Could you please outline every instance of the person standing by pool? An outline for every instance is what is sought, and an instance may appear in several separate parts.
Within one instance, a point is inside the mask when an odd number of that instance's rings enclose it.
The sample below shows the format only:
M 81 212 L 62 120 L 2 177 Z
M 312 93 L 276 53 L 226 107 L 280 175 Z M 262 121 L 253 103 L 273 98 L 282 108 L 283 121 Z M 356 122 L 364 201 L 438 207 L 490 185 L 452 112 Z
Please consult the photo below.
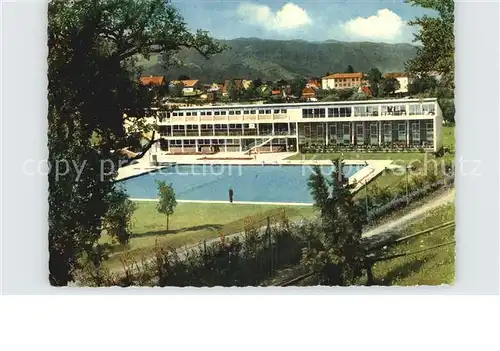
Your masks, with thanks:
M 233 197 L 234 193 L 232 188 L 230 187 L 228 192 L 229 198 L 229 202 L 232 203 L 233 201 Z

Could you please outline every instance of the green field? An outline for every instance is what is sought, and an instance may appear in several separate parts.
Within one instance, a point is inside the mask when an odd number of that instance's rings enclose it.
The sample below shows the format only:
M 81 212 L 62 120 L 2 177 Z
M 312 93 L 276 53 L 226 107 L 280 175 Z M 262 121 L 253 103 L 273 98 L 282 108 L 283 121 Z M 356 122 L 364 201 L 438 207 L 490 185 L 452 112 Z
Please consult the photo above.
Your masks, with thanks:
M 376 285 L 399 285 L 403 286 L 430 285 L 453 284 L 455 276 L 455 245 L 451 244 L 413 255 L 406 256 L 387 261 L 377 262 L 373 267 L 373 274 Z M 399 244 L 388 250 L 387 256 L 391 255 L 418 251 L 438 245 L 448 243 L 453 241 L 455 237 L 455 227 L 449 227 L 448 228 L 437 230 L 430 233 L 419 236 Z M 408 235 L 417 233 L 455 219 L 455 205 L 446 205 L 432 211 L 423 219 L 410 226 L 403 235 Z
M 222 232 L 225 236 L 243 231 L 244 218 L 249 216 L 254 220 L 261 220 L 268 215 L 273 216 L 280 207 L 273 205 L 220 204 L 198 203 L 178 203 L 174 213 L 170 218 L 169 225 L 169 231 L 166 230 L 166 216 L 159 214 L 156 210 L 156 202 L 137 202 L 138 207 L 133 216 L 132 237 L 128 245 L 112 244 L 113 254 L 106 263 L 109 269 L 121 264 L 120 260 L 124 252 L 138 260 L 150 256 L 156 244 L 177 248 L 198 243 L 204 239 L 218 238 Z M 284 206 L 288 219 L 297 219 L 303 217 L 310 217 L 314 212 L 313 206 Z M 101 238 L 101 243 L 112 243 L 111 238 L 106 234 Z

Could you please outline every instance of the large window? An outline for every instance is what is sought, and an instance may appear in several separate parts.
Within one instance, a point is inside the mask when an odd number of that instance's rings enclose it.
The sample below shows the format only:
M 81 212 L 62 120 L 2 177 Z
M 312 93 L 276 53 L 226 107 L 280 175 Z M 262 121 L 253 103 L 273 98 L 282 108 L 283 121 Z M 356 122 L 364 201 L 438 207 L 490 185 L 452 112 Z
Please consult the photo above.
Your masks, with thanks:
M 366 117 L 373 116 L 378 116 L 378 106 L 372 105 L 374 106 L 371 105 L 367 106 L 355 106 L 354 109 L 354 116 Z
M 364 127 L 362 124 L 358 124 L 357 126 L 356 124 L 356 142 L 359 146 L 360 145 L 364 144 Z
M 382 111 L 382 115 L 393 115 L 397 116 L 406 115 L 407 113 L 405 105 L 397 104 L 399 105 L 382 105 L 381 107 Z
M 350 126 L 348 125 L 344 125 L 343 128 L 343 142 L 347 144 L 349 144 L 351 142 L 350 133 Z
M 377 124 L 370 124 L 370 143 L 371 145 L 375 145 L 378 144 L 378 128 Z
M 398 141 L 406 141 L 406 123 L 403 122 L 398 124 Z
M 321 138 L 323 136 L 324 132 L 323 124 L 322 123 L 318 123 L 316 127 L 317 127 L 317 134 L 318 138 Z
M 330 125 L 329 128 L 329 135 L 330 141 L 337 142 L 337 129 L 335 125 Z
M 434 138 L 434 127 L 432 122 L 430 122 L 426 124 L 426 137 L 427 141 L 433 142 Z
M 392 127 L 391 123 L 387 123 L 383 125 L 384 137 L 384 142 L 391 142 L 392 140 Z
M 304 109 L 302 110 L 302 114 L 303 118 L 322 118 L 326 117 L 324 108 L 318 108 L 312 109 L 308 108 L 310 109 Z
M 350 107 L 336 107 L 334 108 L 328 108 L 328 117 L 351 117 L 352 113 L 352 108 Z

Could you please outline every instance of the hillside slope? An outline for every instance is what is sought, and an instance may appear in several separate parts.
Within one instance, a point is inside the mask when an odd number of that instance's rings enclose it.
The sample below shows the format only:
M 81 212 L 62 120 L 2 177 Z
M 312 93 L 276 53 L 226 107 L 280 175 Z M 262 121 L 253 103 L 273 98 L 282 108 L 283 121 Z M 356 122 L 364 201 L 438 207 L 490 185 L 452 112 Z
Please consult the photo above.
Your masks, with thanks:
M 142 61 L 144 74 L 163 75 L 170 79 L 176 79 L 181 73 L 205 82 L 220 81 L 234 77 L 260 78 L 264 80 L 291 79 L 297 76 L 320 77 L 329 71 L 342 72 L 351 64 L 356 71 L 366 72 L 371 68 L 376 67 L 383 72 L 394 71 L 402 71 L 406 61 L 415 55 L 416 47 L 409 44 L 395 44 L 360 42 L 310 42 L 295 40 L 286 41 L 276 40 L 265 40 L 253 38 L 241 38 L 221 42 L 228 45 L 231 49 L 206 60 L 194 50 L 183 50 L 176 56 L 185 66 L 165 69 L 161 62 L 161 57 L 153 57 L 148 61 Z

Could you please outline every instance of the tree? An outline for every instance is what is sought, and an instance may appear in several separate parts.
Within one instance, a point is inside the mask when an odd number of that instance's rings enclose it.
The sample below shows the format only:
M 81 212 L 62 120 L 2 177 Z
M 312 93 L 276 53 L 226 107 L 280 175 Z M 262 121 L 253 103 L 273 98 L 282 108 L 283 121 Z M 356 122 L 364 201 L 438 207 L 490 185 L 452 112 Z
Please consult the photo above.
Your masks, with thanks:
M 347 100 L 358 90 L 354 88 L 355 89 L 339 89 L 337 93 L 337 96 L 338 94 L 340 100 L 343 101 Z
M 383 79 L 383 78 L 382 74 L 378 68 L 372 68 L 369 72 L 367 76 L 367 80 L 368 80 L 372 93 L 373 96 L 375 97 L 379 96 L 379 85 Z
M 349 65 L 348 66 L 348 67 L 345 72 L 346 73 L 354 73 L 354 69 L 353 66 Z
M 243 91 L 243 98 L 247 99 L 248 100 L 255 98 L 258 95 L 257 90 L 254 84 L 254 82 L 252 82 L 248 87 L 248 88 Z
M 184 84 L 180 82 L 179 82 L 170 87 L 170 90 L 169 95 L 172 97 L 182 97 L 183 95 Z
M 182 81 L 183 80 L 190 80 L 190 77 L 184 74 L 181 74 L 178 78 L 178 80 Z
M 229 80 L 228 84 L 227 89 L 228 96 L 231 101 L 235 101 L 238 99 L 239 91 L 238 91 L 235 83 L 234 80 Z
M 110 236 L 116 239 L 120 244 L 124 244 L 128 243 L 131 233 L 131 226 L 132 216 L 137 207 L 135 203 L 129 199 L 127 194 L 123 188 L 119 188 L 109 194 L 107 201 L 109 204 L 108 210 L 105 216 L 104 223 L 105 221 L 104 227 Z
M 277 80 L 277 84 L 276 82 L 278 88 L 283 88 L 287 86 L 288 86 L 288 82 L 286 80 L 282 79 L 281 78 L 278 82 Z
M 293 96 L 300 97 L 302 93 L 302 92 L 305 87 L 307 83 L 307 81 L 303 78 L 295 78 L 292 83 L 291 86 L 291 92 Z
M 261 79 L 259 78 L 254 80 L 253 81 L 253 85 L 257 90 L 261 85 L 262 87 L 263 83 Z
M 169 219 L 170 215 L 172 215 L 177 204 L 175 192 L 171 184 L 167 184 L 163 181 L 157 181 L 158 193 L 159 198 L 159 202 L 157 206 L 157 210 L 158 212 L 167 216 L 167 232 L 169 229 Z
M 435 78 L 427 76 L 422 76 L 412 79 L 411 83 L 408 84 L 408 90 L 409 94 L 414 95 L 418 94 L 427 93 L 435 90 L 437 86 L 437 83 Z
M 399 81 L 395 78 L 386 78 L 381 81 L 380 86 L 380 90 L 384 96 L 393 95 L 400 87 Z
M 354 283 L 362 273 L 364 258 L 360 243 L 363 223 L 365 219 L 362 208 L 355 203 L 353 199 L 352 189 L 355 185 L 349 183 L 343 172 L 344 163 L 338 159 L 332 161 L 335 167 L 330 180 L 323 176 L 321 167 L 315 166 L 309 180 L 308 184 L 316 206 L 320 211 L 320 227 L 319 240 L 303 251 L 302 263 L 320 274 L 322 284 L 346 286 Z
M 406 66 L 406 70 L 416 77 L 435 71 L 442 73 L 444 83 L 449 87 L 454 88 L 454 0 L 406 0 L 413 6 L 418 6 L 436 11 L 439 16 L 433 17 L 427 15 L 416 18 L 408 23 L 418 28 L 418 30 L 414 35 L 414 42 L 420 42 L 415 58 L 408 61 Z
M 73 280 L 75 272 L 81 267 L 81 257 L 93 252 L 102 232 L 106 215 L 112 205 L 109 194 L 114 191 L 113 183 L 118 167 L 118 156 L 113 152 L 127 144 L 123 113 L 128 110 L 128 115 L 138 118 L 144 117 L 145 107 L 151 107 L 151 91 L 137 83 L 139 72 L 136 57 L 140 54 L 148 58 L 151 53 L 160 53 L 166 58 L 170 58 L 183 48 L 194 48 L 206 58 L 224 49 L 201 30 L 191 34 L 182 18 L 168 0 L 96 0 L 82 1 L 50 1 L 48 8 L 48 138 L 49 160 L 52 166 L 49 176 L 49 280 L 52 285 L 64 285 Z

